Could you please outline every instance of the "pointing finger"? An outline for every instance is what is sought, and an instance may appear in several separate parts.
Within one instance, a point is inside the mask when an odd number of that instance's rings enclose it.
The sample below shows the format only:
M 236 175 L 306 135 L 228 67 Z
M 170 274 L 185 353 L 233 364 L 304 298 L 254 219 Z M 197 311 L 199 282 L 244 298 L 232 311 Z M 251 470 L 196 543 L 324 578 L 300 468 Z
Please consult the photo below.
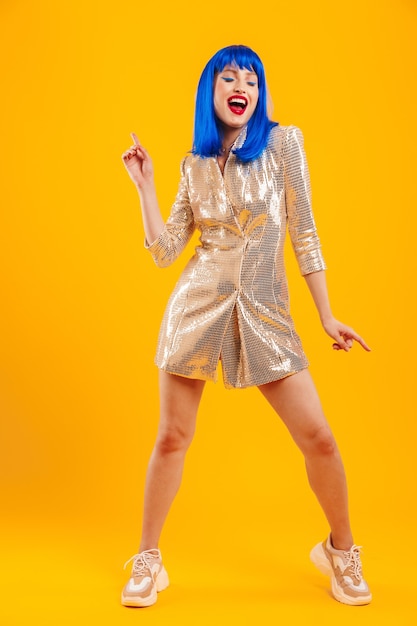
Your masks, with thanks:
M 140 145 L 140 143 L 138 138 L 136 134 L 132 132 L 131 135 L 131 136 L 133 140 L 135 145 Z
M 358 338 L 356 339 L 358 342 L 365 350 L 370 352 L 371 350 L 371 349 L 362 338 L 358 336 Z
M 360 336 L 355 332 L 351 329 L 349 329 L 349 335 L 356 341 L 367 351 L 371 351 L 370 347 L 368 346 L 361 336 Z

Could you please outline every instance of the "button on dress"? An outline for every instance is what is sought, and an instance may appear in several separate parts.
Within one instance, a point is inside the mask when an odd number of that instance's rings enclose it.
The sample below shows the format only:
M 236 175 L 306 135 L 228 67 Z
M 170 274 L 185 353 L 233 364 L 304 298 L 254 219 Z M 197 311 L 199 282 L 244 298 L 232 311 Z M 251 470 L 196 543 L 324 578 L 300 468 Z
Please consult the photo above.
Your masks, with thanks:
M 301 130 L 295 126 L 276 126 L 271 130 L 267 146 L 259 158 L 248 163 L 241 163 L 231 151 L 222 175 L 216 157 L 203 158 L 196 155 L 186 155 L 181 164 L 181 177 L 177 196 L 163 231 L 151 245 L 145 243 L 158 266 L 165 267 L 177 258 L 197 228 L 200 232 L 200 242 L 178 281 L 170 298 L 161 325 L 155 362 L 158 367 L 170 373 L 196 379 L 216 381 L 218 364 L 220 359 L 225 387 L 241 388 L 264 384 L 293 374 L 307 367 L 308 363 L 290 314 L 287 282 L 284 265 L 284 240 L 288 229 L 302 275 L 326 269 L 312 212 L 309 174 Z M 245 128 L 234 143 L 234 149 L 243 145 L 247 132 Z

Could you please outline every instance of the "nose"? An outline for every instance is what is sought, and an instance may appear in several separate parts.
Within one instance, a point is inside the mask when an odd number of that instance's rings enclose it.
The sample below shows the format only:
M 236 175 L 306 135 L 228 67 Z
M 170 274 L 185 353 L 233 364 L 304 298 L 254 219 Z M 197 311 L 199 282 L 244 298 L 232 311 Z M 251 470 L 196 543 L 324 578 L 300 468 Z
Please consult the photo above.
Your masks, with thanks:
M 240 86 L 238 84 L 235 88 L 235 92 L 240 93 L 244 93 L 245 90 Z

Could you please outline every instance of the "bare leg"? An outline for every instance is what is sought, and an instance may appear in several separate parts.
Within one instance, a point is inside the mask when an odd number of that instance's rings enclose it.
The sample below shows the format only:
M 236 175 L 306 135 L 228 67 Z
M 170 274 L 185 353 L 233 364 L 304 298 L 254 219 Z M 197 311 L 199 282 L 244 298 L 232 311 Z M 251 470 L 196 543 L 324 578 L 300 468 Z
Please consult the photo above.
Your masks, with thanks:
M 259 387 L 265 397 L 284 422 L 304 456 L 310 484 L 328 520 L 331 530 L 333 546 L 338 549 L 348 550 L 354 544 L 349 520 L 347 488 L 343 464 L 335 441 L 322 410 L 319 398 L 310 374 L 306 369 L 294 375 Z
M 139 552 L 158 547 L 159 538 L 168 512 L 181 483 L 185 455 L 194 435 L 197 411 L 204 387 L 204 381 L 185 378 L 160 371 L 160 420 L 158 434 L 148 467 L 145 490 L 144 509 L 142 536 Z

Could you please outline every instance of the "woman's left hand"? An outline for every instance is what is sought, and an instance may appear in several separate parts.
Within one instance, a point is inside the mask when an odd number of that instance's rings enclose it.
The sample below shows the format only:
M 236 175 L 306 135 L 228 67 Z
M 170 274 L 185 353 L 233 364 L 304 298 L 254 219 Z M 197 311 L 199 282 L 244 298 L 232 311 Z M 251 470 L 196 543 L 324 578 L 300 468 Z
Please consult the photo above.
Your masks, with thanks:
M 334 318 L 331 318 L 323 323 L 323 327 L 327 334 L 335 340 L 332 347 L 336 350 L 343 350 L 347 352 L 352 348 L 354 340 L 356 341 L 367 351 L 371 350 L 364 340 L 351 328 L 340 322 Z

